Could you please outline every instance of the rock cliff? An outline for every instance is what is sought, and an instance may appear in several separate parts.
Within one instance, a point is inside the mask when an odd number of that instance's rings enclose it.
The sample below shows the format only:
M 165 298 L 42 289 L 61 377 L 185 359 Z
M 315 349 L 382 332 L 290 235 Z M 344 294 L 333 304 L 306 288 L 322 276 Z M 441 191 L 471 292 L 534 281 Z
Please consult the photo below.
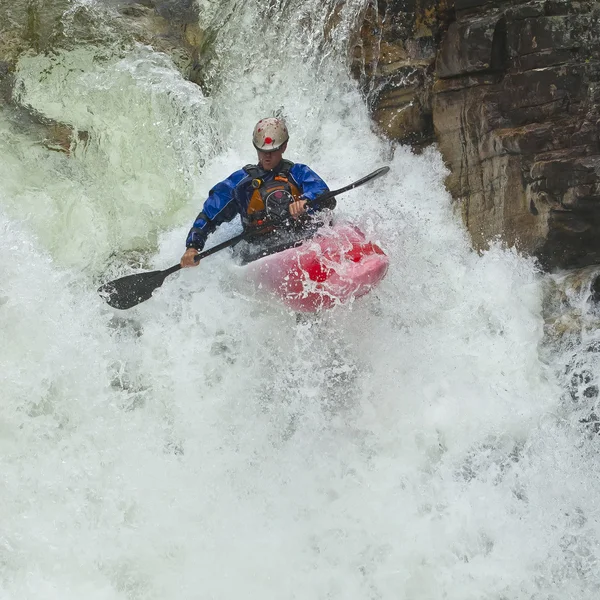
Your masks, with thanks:
M 483 248 L 495 237 L 538 257 L 543 266 L 552 270 L 600 263 L 600 158 L 598 101 L 600 97 L 600 3 L 557 0 L 506 1 L 466 0 L 380 0 L 368 10 L 355 52 L 354 68 L 382 131 L 393 139 L 418 145 L 436 140 L 451 171 L 447 184 L 460 209 L 476 248 Z

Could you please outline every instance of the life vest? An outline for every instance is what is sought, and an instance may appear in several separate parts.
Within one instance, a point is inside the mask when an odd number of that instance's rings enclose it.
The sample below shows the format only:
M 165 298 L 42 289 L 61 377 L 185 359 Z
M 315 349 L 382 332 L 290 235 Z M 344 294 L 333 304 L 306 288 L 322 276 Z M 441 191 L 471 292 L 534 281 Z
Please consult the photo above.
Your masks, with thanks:
M 245 228 L 263 228 L 273 222 L 282 223 L 289 215 L 289 205 L 293 202 L 301 199 L 301 192 L 290 175 L 290 171 L 294 163 L 282 159 L 279 170 L 272 180 L 266 181 L 264 179 L 268 172 L 264 171 L 259 165 L 246 165 L 243 169 L 251 178 L 251 184 L 253 191 L 248 205 L 247 214 L 241 216 Z

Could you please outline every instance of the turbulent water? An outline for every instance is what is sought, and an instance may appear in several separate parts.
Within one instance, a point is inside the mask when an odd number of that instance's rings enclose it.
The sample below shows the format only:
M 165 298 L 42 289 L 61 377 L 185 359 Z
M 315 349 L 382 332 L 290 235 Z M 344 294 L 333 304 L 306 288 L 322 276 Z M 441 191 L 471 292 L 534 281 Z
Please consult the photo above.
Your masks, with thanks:
M 543 348 L 543 282 L 532 262 L 497 247 L 481 256 L 472 251 L 443 184 L 445 169 L 435 150 L 417 156 L 378 137 L 346 65 L 347 39 L 367 0 L 281 2 L 201 0 L 202 27 L 217 32 L 205 70 L 206 92 L 183 80 L 168 58 L 144 46 L 115 50 L 90 46 L 20 59 L 14 93 L 19 102 L 89 135 L 68 154 L 51 151 L 31 138 L 7 108 L 0 112 L 0 325 L 4 342 L 0 348 L 0 598 L 10 600 L 240 599 L 446 600 L 589 599 L 598 597 L 600 467 L 595 438 L 570 411 L 564 365 L 577 347 Z M 301 323 L 284 307 L 257 294 L 226 251 L 170 278 L 153 299 L 127 312 L 113 312 L 95 293 L 98 283 L 138 268 L 164 268 L 179 260 L 188 229 L 212 184 L 255 158 L 249 136 L 257 119 L 278 112 L 286 116 L 292 136 L 287 157 L 310 165 L 335 189 L 387 163 L 392 167 L 388 177 L 338 198 L 337 219 L 359 223 L 391 256 L 389 276 L 373 294 Z M 214 234 L 211 244 L 240 230 L 235 221 Z

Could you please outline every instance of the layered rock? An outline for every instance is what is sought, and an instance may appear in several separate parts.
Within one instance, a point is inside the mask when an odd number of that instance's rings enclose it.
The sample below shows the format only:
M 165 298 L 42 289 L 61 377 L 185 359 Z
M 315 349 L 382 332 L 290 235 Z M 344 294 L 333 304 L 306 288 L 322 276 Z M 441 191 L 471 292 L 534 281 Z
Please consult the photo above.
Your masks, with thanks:
M 432 91 L 436 52 L 439 41 L 450 17 L 445 1 L 435 0 L 380 0 L 371 4 L 366 11 L 359 37 L 354 49 L 353 74 L 360 82 L 376 122 L 384 134 L 403 143 L 422 145 L 434 141 L 432 113 Z
M 413 80 L 404 82 L 406 65 L 388 64 L 389 73 L 376 63 L 385 60 L 381 50 L 364 71 L 373 89 L 379 89 L 374 100 L 374 115 L 391 136 L 404 142 L 413 138 L 431 139 L 430 118 L 437 143 L 452 172 L 446 184 L 459 205 L 475 246 L 482 249 L 496 237 L 538 257 L 544 266 L 551 269 L 600 263 L 600 147 L 598 134 L 600 86 L 600 3 L 596 2 L 455 0 L 452 4 L 412 2 L 415 13 L 405 24 L 411 37 L 398 40 L 389 19 L 397 6 L 411 3 L 391 1 L 378 3 L 379 38 L 404 53 L 413 41 L 423 48 L 425 39 L 437 48 L 412 76 Z M 403 96 L 419 107 L 421 128 L 415 127 L 415 119 L 395 130 L 389 115 L 381 119 L 391 97 Z M 434 19 L 425 38 L 417 29 L 418 13 Z M 360 48 L 373 47 L 374 36 L 365 36 Z M 416 90 L 413 81 L 420 78 L 423 88 Z M 363 50 L 361 58 L 367 65 L 370 57 Z

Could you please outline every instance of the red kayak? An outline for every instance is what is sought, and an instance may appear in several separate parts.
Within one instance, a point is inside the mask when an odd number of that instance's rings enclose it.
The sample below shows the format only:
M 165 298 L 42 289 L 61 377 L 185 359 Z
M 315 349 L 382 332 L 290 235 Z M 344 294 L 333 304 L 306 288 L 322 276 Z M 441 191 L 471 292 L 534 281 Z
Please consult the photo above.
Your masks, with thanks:
M 390 260 L 379 246 L 367 240 L 365 236 L 358 228 L 348 225 L 335 225 L 319 229 L 315 236 L 298 246 L 266 256 L 248 264 L 247 271 L 260 288 L 268 291 L 281 298 L 288 307 L 298 312 L 314 312 L 348 302 L 366 294 L 385 277 Z

